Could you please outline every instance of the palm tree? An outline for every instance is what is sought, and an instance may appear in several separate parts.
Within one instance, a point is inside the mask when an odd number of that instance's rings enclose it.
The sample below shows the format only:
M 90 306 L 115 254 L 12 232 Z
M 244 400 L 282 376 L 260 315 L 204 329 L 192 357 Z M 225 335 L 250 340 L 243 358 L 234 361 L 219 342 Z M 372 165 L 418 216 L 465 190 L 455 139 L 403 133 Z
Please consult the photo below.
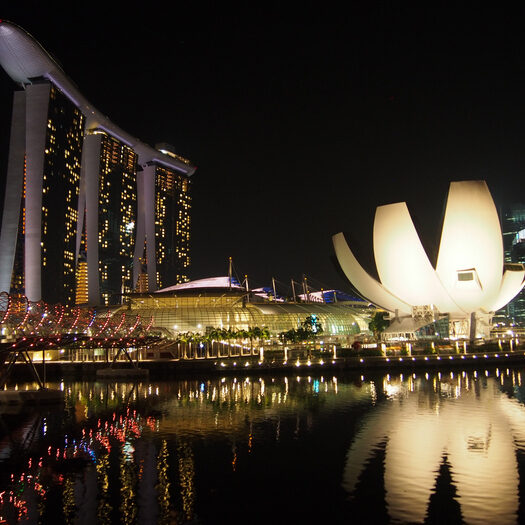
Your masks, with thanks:
M 248 330 L 243 329 L 239 329 L 235 331 L 236 335 L 236 339 L 240 340 L 241 342 L 241 356 L 243 353 L 244 344 L 243 341 L 249 338 L 250 336 L 250 331 Z
M 270 339 L 270 330 L 266 327 L 261 328 L 257 326 L 252 327 L 250 326 L 247 331 L 247 336 L 250 340 L 250 353 L 253 353 L 253 340 Z
M 213 355 L 213 343 L 217 341 L 219 343 L 222 339 L 223 329 L 221 328 L 212 328 L 208 333 L 209 339 L 211 343 L 211 349 Z
M 224 328 L 218 329 L 218 333 L 220 341 L 222 342 L 227 341 L 229 342 L 234 337 L 234 333 L 231 327 L 227 329 Z
M 183 354 L 186 359 L 188 358 L 188 355 L 186 351 L 186 345 L 189 345 L 190 354 L 191 356 L 191 344 L 194 338 L 194 334 L 191 332 L 184 332 L 179 334 L 179 341 L 183 343 L 185 345 Z
M 271 333 L 268 327 L 264 326 L 261 328 L 260 329 L 260 338 L 267 340 L 269 340 L 271 337 Z
M 250 356 L 253 352 L 253 342 L 254 338 L 258 338 L 258 331 L 261 330 L 257 327 L 255 327 L 249 326 L 247 332 L 247 337 L 249 338 L 250 342 Z
M 201 357 L 205 357 L 206 355 L 207 346 L 210 340 L 210 338 L 209 334 L 195 334 L 194 339 L 194 341 L 196 345 L 195 352 L 195 356 Z M 200 352 L 204 355 L 198 355 L 200 349 L 201 349 L 204 348 L 204 353 Z
M 381 334 L 390 324 L 388 319 L 384 319 L 387 314 L 386 312 L 376 312 L 371 320 L 369 324 L 369 330 L 373 332 L 374 336 L 379 343 L 381 339 Z

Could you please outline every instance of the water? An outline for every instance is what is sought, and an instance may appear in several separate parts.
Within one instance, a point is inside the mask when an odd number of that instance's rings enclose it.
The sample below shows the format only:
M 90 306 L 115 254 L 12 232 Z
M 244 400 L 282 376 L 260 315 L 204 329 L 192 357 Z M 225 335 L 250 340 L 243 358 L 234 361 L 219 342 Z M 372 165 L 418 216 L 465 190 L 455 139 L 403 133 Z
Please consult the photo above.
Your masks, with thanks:
M 41 411 L 1 412 L 0 424 L 0 522 L 15 523 L 317 523 L 517 523 L 523 520 L 525 495 L 521 478 L 525 473 L 525 391 L 520 368 L 407 375 L 231 377 L 140 383 L 91 382 L 63 382 L 52 386 L 63 389 L 67 397 L 64 407 Z

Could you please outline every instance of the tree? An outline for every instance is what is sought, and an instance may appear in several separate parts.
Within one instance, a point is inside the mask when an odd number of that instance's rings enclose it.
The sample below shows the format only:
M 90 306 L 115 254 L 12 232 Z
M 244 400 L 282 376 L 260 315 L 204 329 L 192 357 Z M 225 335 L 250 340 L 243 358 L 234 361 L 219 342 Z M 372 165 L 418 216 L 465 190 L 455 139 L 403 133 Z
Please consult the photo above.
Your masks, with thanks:
M 293 343 L 298 342 L 301 340 L 299 334 L 299 328 L 298 330 L 294 329 L 289 329 L 291 330 L 281 332 L 278 337 L 284 342 L 288 342 Z
M 184 350 L 184 358 L 188 358 L 187 351 L 187 347 L 189 347 L 190 353 L 191 355 L 191 343 L 193 340 L 194 334 L 191 332 L 185 332 L 183 333 L 179 333 L 177 339 L 177 343 L 181 343 L 185 346 L 183 346 Z
M 269 329 L 266 327 L 253 326 L 255 327 L 248 327 L 248 336 L 250 340 L 254 339 L 258 340 L 263 339 L 269 339 L 271 335 Z
M 247 335 L 250 341 L 250 353 L 253 353 L 253 340 L 255 339 L 259 339 L 261 335 L 261 330 L 259 327 L 255 326 L 256 327 L 249 326 L 247 331 Z
M 368 326 L 370 331 L 372 331 L 377 341 L 379 342 L 381 337 L 381 333 L 390 325 L 389 320 L 384 317 L 388 314 L 385 312 L 376 312 L 373 317 Z
M 261 330 L 260 335 L 259 337 L 263 339 L 269 340 L 271 337 L 271 333 L 269 329 L 265 326 L 264 326 L 259 330 Z
M 306 332 L 310 336 L 317 336 L 323 334 L 323 328 L 316 315 L 309 315 L 302 323 L 302 327 Z
M 279 333 L 279 338 L 285 342 L 289 342 L 293 343 L 307 341 L 315 338 L 323 333 L 323 329 L 321 324 L 318 320 L 316 315 L 311 315 L 305 318 L 305 319 L 297 329 L 291 329 L 285 332 Z

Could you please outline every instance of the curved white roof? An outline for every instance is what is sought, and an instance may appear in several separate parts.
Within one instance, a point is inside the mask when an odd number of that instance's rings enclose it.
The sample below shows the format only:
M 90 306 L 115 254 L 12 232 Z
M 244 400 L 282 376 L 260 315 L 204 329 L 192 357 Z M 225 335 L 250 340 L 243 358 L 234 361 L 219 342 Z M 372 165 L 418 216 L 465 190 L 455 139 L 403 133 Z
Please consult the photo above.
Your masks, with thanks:
M 99 128 L 131 147 L 139 155 L 139 163 L 143 165 L 149 162 L 156 162 L 178 171 L 188 176 L 192 175 L 196 168 L 164 154 L 127 133 L 112 122 L 87 101 L 77 87 L 65 73 L 59 65 L 31 35 L 15 24 L 7 21 L 0 21 L 0 64 L 14 81 L 23 85 L 31 83 L 34 78 L 46 78 L 60 89 L 85 115 L 87 123 L 87 129 Z
M 239 290 L 244 288 L 238 284 L 232 279 L 230 285 L 230 279 L 227 275 L 223 277 L 213 277 L 195 280 L 175 285 L 158 290 L 154 293 L 173 292 L 191 289 L 203 289 L 218 288 L 223 289 L 230 288 Z
M 341 267 L 352 284 L 369 300 L 389 311 L 410 314 L 412 307 L 434 305 L 442 313 L 464 316 L 477 311 L 488 313 L 501 308 L 520 292 L 524 285 L 525 269 L 521 264 L 508 265 L 504 270 L 502 235 L 497 211 L 485 181 L 451 182 L 447 202 L 437 265 L 435 271 L 422 246 L 405 203 L 398 203 L 377 207 L 374 225 L 374 255 L 381 283 L 372 278 L 360 265 L 350 250 L 341 232 L 333 237 L 334 248 Z

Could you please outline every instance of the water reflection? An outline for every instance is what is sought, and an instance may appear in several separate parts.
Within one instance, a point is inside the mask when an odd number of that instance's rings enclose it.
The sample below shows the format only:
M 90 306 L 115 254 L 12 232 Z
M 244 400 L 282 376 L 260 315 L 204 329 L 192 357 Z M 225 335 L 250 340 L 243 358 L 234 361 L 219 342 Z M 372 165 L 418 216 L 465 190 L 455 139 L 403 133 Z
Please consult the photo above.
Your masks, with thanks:
M 525 413 L 521 404 L 503 394 L 498 378 L 483 376 L 481 381 L 468 375 L 447 376 L 403 380 L 384 378 L 383 389 L 387 398 L 377 409 L 367 415 L 347 454 L 343 485 L 348 492 L 353 493 L 365 466 L 381 447 L 385 448 L 384 471 L 385 498 L 389 516 L 393 521 L 422 523 L 427 516 L 431 495 L 435 492 L 438 478 L 444 467 L 449 470 L 462 518 L 466 523 L 516 523 L 519 503 L 519 484 L 516 448 L 522 446 L 525 433 Z
M 275 434 L 278 439 L 281 414 L 297 415 L 312 403 L 308 396 L 321 394 L 328 403 L 337 404 L 338 387 L 336 378 L 283 377 L 278 379 L 227 378 L 157 383 L 117 383 L 105 382 L 50 385 L 64 389 L 66 397 L 65 408 L 60 411 L 8 414 L 0 415 L 5 432 L 0 445 L 0 459 L 3 463 L 0 476 L 0 518 L 12 523 L 21 521 L 36 522 L 43 517 L 52 521 L 57 512 L 67 522 L 88 523 L 167 523 L 193 521 L 196 496 L 194 454 L 195 439 L 227 439 L 231 469 L 235 471 L 237 460 L 237 443 L 247 443 L 249 450 L 253 440 L 252 427 L 260 421 L 275 422 Z M 366 389 L 350 385 L 345 389 L 354 391 L 356 399 L 367 399 Z
M 463 374 L 360 377 L 231 377 L 144 383 L 61 383 L 67 399 L 61 410 L 0 413 L 0 521 L 32 523 L 216 523 L 227 518 L 231 523 L 281 521 L 355 521 L 357 507 L 369 519 L 373 506 L 381 510 L 382 521 L 422 523 L 431 519 L 443 500 L 449 498 L 445 511 L 468 523 L 516 523 L 520 504 L 518 461 L 516 455 L 525 447 L 525 415 L 519 371 L 511 370 Z M 366 492 L 371 480 L 380 490 Z

